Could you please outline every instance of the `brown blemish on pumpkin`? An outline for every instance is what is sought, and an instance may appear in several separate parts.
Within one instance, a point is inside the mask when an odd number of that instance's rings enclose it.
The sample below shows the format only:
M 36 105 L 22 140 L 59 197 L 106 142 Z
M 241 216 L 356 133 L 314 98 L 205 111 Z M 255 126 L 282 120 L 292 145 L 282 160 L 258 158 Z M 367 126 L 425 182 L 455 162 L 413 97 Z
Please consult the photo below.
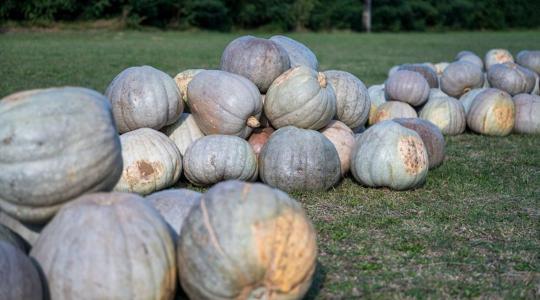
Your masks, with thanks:
M 14 137 L 11 136 L 7 137 L 2 140 L 3 144 L 7 145 L 11 144 L 11 143 L 13 139 L 13 138 Z
M 136 165 L 139 170 L 139 172 L 141 175 L 141 176 L 145 178 L 153 174 L 155 171 L 151 164 L 145 161 L 137 161 Z
M 426 168 L 427 164 L 426 158 L 425 149 L 421 140 L 413 136 L 405 136 L 400 139 L 398 143 L 398 149 L 402 160 L 405 166 L 405 169 L 408 174 L 414 175 L 419 173 Z
M 496 105 L 493 109 L 493 113 L 495 117 L 495 120 L 499 128 L 509 128 L 513 126 L 514 122 L 514 112 L 509 105 L 504 104 L 502 105 Z
M 497 62 L 502 63 L 509 61 L 511 61 L 510 58 L 505 52 L 500 51 L 496 53 L 495 56 Z
M 384 110 L 378 110 L 378 108 L 373 119 L 373 124 L 375 124 L 381 121 L 383 121 L 389 119 L 390 115 L 388 111 Z

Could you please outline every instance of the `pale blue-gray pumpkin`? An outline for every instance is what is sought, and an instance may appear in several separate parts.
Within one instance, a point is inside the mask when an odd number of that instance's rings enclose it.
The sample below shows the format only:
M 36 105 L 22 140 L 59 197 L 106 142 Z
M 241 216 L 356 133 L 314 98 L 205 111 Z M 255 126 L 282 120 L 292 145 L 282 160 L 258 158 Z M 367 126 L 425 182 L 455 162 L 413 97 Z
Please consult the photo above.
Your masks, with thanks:
M 290 67 L 294 67 L 302 65 L 309 67 L 315 70 L 319 69 L 318 68 L 318 61 L 315 54 L 305 45 L 291 38 L 281 35 L 271 36 L 270 40 L 276 43 L 282 47 L 286 52 L 288 56 L 290 63 Z
M 484 63 L 486 71 L 488 71 L 491 67 L 492 66 L 496 64 L 500 64 L 508 62 L 514 62 L 514 59 L 512 55 L 508 50 L 504 49 L 490 49 L 486 54 L 484 59 Z
M 0 100 L 0 208 L 10 215 L 22 221 L 34 223 L 43 223 L 50 219 L 63 204 L 84 193 L 98 191 L 108 191 L 112 189 L 122 174 L 122 162 L 120 142 L 108 100 L 101 94 L 85 88 L 65 87 L 19 92 Z
M 487 135 L 500 136 L 508 135 L 513 130 L 515 119 L 515 105 L 510 95 L 503 91 L 494 88 L 490 88 L 483 91 L 477 95 L 471 105 L 467 114 L 467 124 L 469 128 L 475 132 Z
M 457 98 L 472 89 L 481 87 L 484 82 L 484 75 L 480 67 L 467 61 L 457 61 L 450 64 L 444 71 L 440 78 L 440 84 L 441 90 L 450 96 Z
M 417 113 L 412 106 L 404 102 L 396 101 L 387 101 L 378 107 L 373 115 L 373 117 L 370 121 L 372 125 L 382 121 L 389 120 L 396 118 L 414 118 L 418 117 Z
M 434 91 L 428 101 L 422 108 L 419 114 L 419 118 L 427 120 L 436 125 L 444 135 L 457 135 L 464 132 L 466 125 L 466 115 L 462 104 L 455 98 L 445 95 L 438 94 Z M 431 89 L 434 90 L 441 90 L 437 89 Z
M 531 134 L 540 134 L 540 96 L 527 94 L 520 94 L 513 97 L 516 113 L 515 121 L 514 132 L 520 133 Z
M 398 70 L 406 70 L 416 72 L 423 76 L 426 80 L 427 81 L 430 88 L 438 88 L 439 86 L 437 75 L 435 71 L 435 67 L 433 65 L 433 68 L 425 63 L 423 64 L 405 64 L 400 66 Z
M 413 106 L 417 106 L 421 105 L 427 101 L 430 89 L 428 82 L 420 73 L 406 70 L 398 70 L 388 78 L 385 84 L 385 94 L 387 100 L 399 101 L 407 103 Z
M 397 190 L 407 190 L 418 186 L 424 182 L 427 175 L 429 164 L 427 150 L 420 136 L 413 130 L 407 128 L 393 121 L 389 120 L 377 124 L 369 128 L 359 137 L 352 151 L 351 164 L 351 172 L 356 180 L 362 184 L 371 187 L 387 187 Z
M 386 100 L 384 88 L 384 84 L 379 84 L 381 85 L 374 85 L 368 88 L 368 93 L 370 100 L 371 105 L 370 106 L 369 116 L 368 120 L 368 124 L 370 125 L 374 124 L 374 119 L 376 112 L 377 108 L 381 105 L 386 102 Z
M 512 96 L 523 93 L 531 93 L 534 88 L 536 79 L 533 71 L 511 62 L 509 62 L 502 64 L 496 64 L 490 67 L 487 74 L 491 86 L 498 89 L 505 91 Z
M 180 152 L 183 157 L 188 146 L 196 140 L 204 136 L 204 133 L 200 129 L 197 124 L 193 115 L 187 113 L 183 113 L 179 119 L 174 123 L 160 130 L 164 133 L 173 141 L 180 151 Z
M 476 65 L 482 69 L 484 69 L 484 63 L 482 59 L 472 51 L 466 51 L 461 51 L 456 55 L 455 60 L 457 61 L 461 60 L 462 61 L 466 61 L 472 63 Z
M 445 155 L 445 140 L 443 135 L 440 129 L 432 123 L 430 121 L 418 118 L 400 118 L 392 120 L 405 127 L 413 130 L 418 133 L 424 143 L 427 151 L 429 163 L 429 169 L 433 169 L 437 167 L 443 163 Z
M 540 74 L 540 51 L 535 51 L 523 50 L 518 53 L 516 57 L 516 62 L 522 66 L 534 71 L 538 74 Z
M 462 95 L 459 99 L 464 108 L 465 114 L 467 114 L 476 96 L 480 93 L 487 89 L 488 88 L 475 88 L 477 89 L 473 89 Z
M 0 299 L 5 300 L 40 300 L 44 299 L 43 286 L 37 269 L 29 257 L 20 249 L 5 241 L 0 240 Z
M 237 181 L 227 181 L 216 185 L 203 194 L 199 205 L 194 206 L 184 223 L 177 248 L 177 258 L 180 282 L 187 295 L 192 299 L 265 299 L 288 300 L 301 299 L 310 287 L 316 264 L 317 250 L 315 230 L 299 203 L 283 192 L 258 183 L 248 183 Z

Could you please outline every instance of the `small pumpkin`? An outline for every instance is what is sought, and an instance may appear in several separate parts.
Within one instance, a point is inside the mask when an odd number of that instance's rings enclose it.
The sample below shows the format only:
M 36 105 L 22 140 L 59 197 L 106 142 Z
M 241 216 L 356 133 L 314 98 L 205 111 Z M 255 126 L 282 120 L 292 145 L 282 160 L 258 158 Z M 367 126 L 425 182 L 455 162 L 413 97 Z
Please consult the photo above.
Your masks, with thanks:
M 515 121 L 514 132 L 520 133 L 531 134 L 540 134 L 540 96 L 535 95 L 523 94 L 519 94 L 513 97 L 515 107 Z
M 465 114 L 468 114 L 468 112 L 472 103 L 477 95 L 487 89 L 488 88 L 477 88 L 469 91 L 461 96 L 459 100 L 463 106 L 464 108 Z
M 482 59 L 473 52 L 469 51 L 461 51 L 456 55 L 455 60 L 460 61 L 458 60 L 465 61 L 466 61 L 476 65 L 482 69 L 484 68 L 484 63 Z
M 507 135 L 513 130 L 515 119 L 515 108 L 514 103 L 510 95 L 503 91 L 493 88 L 489 88 L 477 95 L 471 105 L 468 113 L 467 114 L 467 124 L 472 131 L 486 135 L 501 136 Z
M 323 135 L 319 132 L 311 130 L 302 129 L 291 126 L 287 126 L 274 132 L 263 148 L 259 156 L 259 175 L 262 181 L 267 184 L 285 191 L 298 191 L 327 190 L 338 182 L 341 176 L 340 163 L 338 152 L 332 143 Z
M 245 140 L 235 136 L 219 135 L 210 135 L 199 139 L 189 146 L 184 157 L 184 173 L 187 179 L 192 183 L 199 186 L 208 186 L 224 180 L 235 179 L 247 181 L 254 181 L 257 177 L 257 158 L 249 143 Z
M 162 132 L 170 138 L 175 144 L 180 151 L 181 155 L 183 156 L 188 146 L 196 140 L 204 136 L 204 133 L 200 129 L 197 124 L 194 117 L 192 115 L 187 113 L 183 113 L 179 119 L 173 124 L 162 129 Z
M 418 106 L 423 104 L 428 98 L 430 88 L 428 83 L 422 75 L 416 72 L 405 70 L 399 70 L 391 76 L 388 79 L 385 83 L 385 91 L 386 99 L 405 102 L 413 106 Z
M 367 129 L 359 138 L 356 142 L 352 151 L 351 164 L 351 172 L 356 180 L 362 184 L 371 187 L 388 187 L 395 190 L 404 190 L 416 187 L 424 182 L 427 175 L 429 164 L 427 150 L 420 136 L 413 130 L 404 127 L 393 121 L 389 120 L 377 124 Z
M 426 80 L 427 81 L 430 88 L 437 88 L 439 87 L 438 78 L 436 72 L 431 67 L 425 64 L 404 64 L 399 67 L 399 70 L 406 70 L 416 72 L 423 76 Z
M 425 145 L 427 150 L 429 165 L 429 169 L 433 169 L 439 166 L 443 163 L 445 155 L 445 139 L 440 129 L 431 122 L 427 120 L 416 118 L 400 118 L 392 120 L 395 122 L 418 133 Z
M 379 85 L 374 85 L 368 88 L 368 93 L 370 100 L 371 105 L 370 108 L 368 122 L 369 126 L 370 125 L 374 124 L 374 117 L 376 113 L 377 108 L 381 105 L 386 102 L 384 87 L 384 83 Z
M 266 92 L 274 80 L 284 72 L 290 68 L 289 56 L 286 50 L 275 42 L 270 40 L 258 38 L 251 36 L 242 36 L 229 43 L 222 54 L 220 69 L 225 71 L 243 76 L 253 82 L 262 93 Z
M 259 128 L 255 130 L 254 131 L 251 135 L 248 140 L 249 143 L 252 147 L 257 157 L 258 157 L 262 148 L 275 130 L 271 127 L 266 127 L 264 128 Z
M 496 64 L 490 67 L 487 74 L 491 86 L 507 92 L 513 96 L 522 93 L 531 93 L 534 88 L 536 79 L 533 71 L 514 63 L 509 62 L 502 64 Z
M 291 38 L 281 35 L 271 36 L 270 40 L 276 43 L 282 47 L 286 52 L 288 56 L 290 63 L 290 67 L 294 67 L 302 65 L 309 67 L 315 70 L 319 69 L 318 68 L 318 61 L 315 54 L 305 45 Z
M 150 66 L 141 66 L 139 67 L 131 67 L 124 70 L 114 78 L 107 88 L 105 95 L 111 101 L 114 118 L 120 133 L 128 132 L 140 128 L 148 127 L 158 130 L 167 125 L 171 124 L 177 120 L 183 111 L 183 106 L 182 96 L 173 79 L 167 74 L 157 69 Z
M 523 50 L 518 53 L 516 57 L 516 62 L 520 65 L 529 69 L 532 70 L 538 74 L 540 74 L 540 51 L 535 51 Z
M 484 75 L 481 68 L 467 61 L 457 61 L 450 64 L 445 70 L 440 78 L 441 90 L 450 96 L 455 97 L 459 97 L 465 93 L 472 89 L 481 87 L 484 82 Z
M 31 223 L 44 223 L 51 218 L 61 205 L 84 193 L 98 191 L 108 191 L 113 188 L 121 174 L 122 162 L 120 143 L 108 100 L 102 95 L 90 89 L 71 87 L 63 87 L 19 92 L 3 98 L 0 103 L 0 209 L 19 220 Z
M 354 146 L 355 141 L 354 132 L 345 124 L 337 120 L 333 120 L 324 128 L 319 131 L 333 144 L 337 151 L 340 162 L 341 170 L 341 174 L 344 175 L 349 171 L 350 167 L 350 159 L 352 147 Z
M 202 71 L 204 71 L 204 69 L 187 69 L 177 74 L 174 78 L 174 80 L 179 90 L 182 97 L 184 109 L 184 112 L 189 112 L 189 102 L 187 96 L 188 96 L 187 92 L 187 88 L 189 83 L 195 75 L 196 75 Z
M 181 174 L 182 168 L 182 157 L 174 142 L 162 133 L 149 128 L 141 128 L 121 135 L 122 153 L 124 168 L 120 179 L 114 189 L 115 191 L 124 192 L 131 192 L 146 195 L 164 188 L 170 187 L 177 182 Z
M 239 75 L 217 70 L 207 70 L 201 72 L 194 77 L 188 86 L 188 96 L 192 114 L 202 132 L 207 135 L 214 134 L 236 135 L 243 138 L 247 138 L 253 129 L 260 126 L 259 120 L 262 110 L 262 100 L 259 92 L 256 86 L 247 79 Z
M 64 206 L 50 223 L 45 227 L 30 254 L 39 264 L 47 280 L 51 299 L 174 299 L 176 284 L 176 264 L 173 241 L 166 223 L 155 209 L 144 199 L 138 195 L 126 193 L 97 193 L 84 195 Z
M 369 110 L 371 105 L 367 89 L 362 81 L 352 74 L 344 71 L 332 70 L 323 72 L 329 82 L 332 86 L 335 92 L 337 109 L 336 114 L 336 118 L 350 128 L 354 128 L 365 124 L 368 118 Z
M 306 129 L 312 129 L 317 130 L 327 125 L 336 114 L 336 96 L 333 87 L 327 81 L 326 75 L 304 66 L 298 66 L 287 71 L 277 78 L 269 88 L 265 98 L 264 107 L 264 111 L 266 116 L 270 121 L 272 125 L 276 129 L 290 125 Z
M 373 121 L 372 125 L 382 121 L 389 120 L 396 118 L 414 118 L 418 117 L 417 112 L 408 104 L 404 102 L 396 101 L 387 101 L 381 105 L 377 108 L 372 120 Z
M 504 49 L 490 49 L 486 54 L 484 60 L 485 68 L 488 72 L 491 67 L 492 66 L 496 64 L 500 64 L 508 62 L 514 62 L 514 59 L 512 55 L 508 50 Z
M 39 300 L 43 299 L 43 289 L 41 280 L 37 269 L 28 256 L 20 249 L 6 241 L 0 240 L 0 299 L 7 300 L 17 300 L 22 299 L 35 300 Z
M 456 99 L 452 97 L 439 95 L 439 96 L 430 97 L 428 101 L 422 108 L 419 114 L 419 118 L 427 120 L 436 125 L 444 135 L 457 135 L 463 133 L 466 126 L 466 115 L 462 104 Z

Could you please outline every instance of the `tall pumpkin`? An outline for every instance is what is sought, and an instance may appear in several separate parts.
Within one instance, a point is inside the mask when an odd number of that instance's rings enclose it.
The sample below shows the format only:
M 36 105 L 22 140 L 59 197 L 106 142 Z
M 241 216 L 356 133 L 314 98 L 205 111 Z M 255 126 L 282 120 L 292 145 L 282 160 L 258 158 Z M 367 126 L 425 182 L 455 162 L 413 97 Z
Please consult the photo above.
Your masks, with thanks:
M 352 147 L 354 146 L 355 141 L 354 132 L 347 126 L 343 123 L 336 120 L 332 120 L 325 128 L 321 129 L 321 133 L 333 144 L 337 151 L 340 162 L 342 176 L 349 172 L 350 166 L 350 160 Z
M 43 299 L 43 289 L 41 280 L 37 269 L 28 256 L 18 248 L 7 242 L 0 240 L 0 299 L 7 300 L 39 300 Z
M 457 135 L 464 132 L 466 125 L 466 115 L 462 104 L 456 98 L 446 96 L 431 97 L 426 104 L 422 108 L 419 114 L 420 118 L 428 120 L 437 126 L 444 135 Z
M 372 125 L 382 121 L 389 120 L 396 118 L 414 118 L 418 117 L 417 112 L 408 104 L 404 102 L 396 101 L 387 101 L 378 107 L 375 112 L 372 119 Z
M 496 64 L 490 67 L 487 74 L 491 86 L 507 92 L 512 96 L 523 93 L 531 93 L 534 88 L 536 79 L 534 72 L 515 63 L 508 62 L 503 64 Z
M 179 119 L 174 123 L 168 126 L 161 130 L 173 141 L 180 151 L 182 157 L 189 145 L 198 139 L 204 136 L 204 133 L 200 129 L 197 124 L 193 115 L 187 113 L 183 113 Z
M 441 90 L 450 96 L 455 97 L 459 97 L 465 93 L 472 89 L 481 87 L 484 82 L 484 75 L 480 67 L 467 61 L 457 61 L 450 64 L 444 71 L 440 78 Z
M 64 203 L 84 193 L 98 191 L 107 191 L 113 188 L 121 174 L 122 162 L 120 143 L 109 102 L 103 95 L 85 88 L 65 87 L 21 92 L 8 96 L 0 101 L 0 209 L 19 220 L 32 223 L 43 223 L 50 219 Z
M 513 97 L 514 102 L 515 106 L 516 115 L 515 120 L 514 132 L 520 133 L 533 134 L 540 134 L 540 96 L 534 95 L 524 94 L 520 94 Z
M 472 131 L 486 135 L 503 136 L 507 135 L 513 130 L 515 119 L 515 107 L 511 97 L 508 93 L 494 88 L 489 88 L 477 95 L 471 105 L 468 113 L 467 114 L 467 124 Z
M 492 66 L 496 64 L 500 64 L 508 62 L 514 62 L 514 59 L 512 55 L 508 50 L 504 49 L 490 49 L 486 54 L 484 60 L 485 68 L 488 72 L 491 67 Z
M 516 61 L 518 64 L 527 68 L 534 71 L 538 74 L 540 74 L 540 51 L 535 51 L 523 50 L 518 53 L 516 57 Z
M 428 99 L 430 88 L 427 81 L 420 73 L 406 70 L 399 70 L 391 76 L 388 79 L 385 83 L 385 91 L 386 99 L 389 100 L 399 101 L 407 103 L 413 106 L 418 106 L 423 104 Z
M 315 230 L 303 210 L 300 204 L 281 191 L 261 184 L 253 184 L 236 181 L 228 181 L 215 185 L 202 196 L 200 204 L 194 207 L 184 223 L 178 244 L 177 253 L 179 276 L 183 288 L 191 299 L 301 299 L 309 288 L 315 270 L 317 251 Z
M 443 163 L 445 155 L 445 139 L 440 129 L 431 122 L 427 120 L 416 118 L 400 118 L 392 120 L 399 124 L 418 133 L 425 145 L 427 150 L 429 165 L 429 169 L 434 169 Z
M 294 67 L 302 65 L 309 67 L 315 70 L 319 69 L 318 68 L 318 61 L 315 55 L 308 47 L 301 43 L 291 38 L 281 35 L 271 36 L 270 40 L 281 46 L 285 51 L 288 55 L 290 63 L 290 67 Z
M 140 128 L 148 127 L 158 130 L 165 126 L 174 123 L 183 111 L 183 106 L 182 96 L 173 79 L 167 74 L 157 69 L 150 66 L 129 67 L 115 77 L 106 90 L 105 95 L 111 101 L 113 114 L 120 133 L 128 132 Z

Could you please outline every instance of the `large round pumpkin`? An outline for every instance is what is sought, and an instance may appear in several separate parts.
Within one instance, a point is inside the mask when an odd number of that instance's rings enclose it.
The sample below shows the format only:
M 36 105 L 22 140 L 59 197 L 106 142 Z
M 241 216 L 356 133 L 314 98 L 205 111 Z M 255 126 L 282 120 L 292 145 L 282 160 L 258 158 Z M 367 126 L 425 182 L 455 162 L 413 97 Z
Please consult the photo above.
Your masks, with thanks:
M 491 86 L 507 92 L 512 96 L 523 93 L 531 93 L 534 88 L 536 79 L 533 71 L 514 63 L 509 62 L 502 64 L 496 64 L 490 67 L 487 74 Z
M 396 101 L 387 101 L 378 107 L 375 112 L 372 119 L 372 125 L 382 121 L 389 120 L 396 118 L 414 118 L 418 117 L 417 112 L 408 104 L 404 102 Z
M 513 130 L 515 119 L 515 108 L 514 103 L 510 95 L 503 91 L 493 88 L 489 88 L 477 95 L 473 101 L 467 114 L 467 124 L 471 130 L 482 134 L 498 136 L 504 136 L 509 134 Z
M 491 67 L 492 66 L 496 64 L 500 64 L 508 62 L 514 62 L 514 59 L 512 55 L 508 50 L 504 49 L 490 49 L 486 54 L 484 60 L 485 68 L 487 72 Z
M 270 40 L 258 38 L 251 36 L 244 36 L 236 39 L 229 43 L 222 54 L 220 70 L 231 72 L 243 76 L 251 81 L 257 86 L 261 93 L 265 93 L 274 80 L 290 67 L 289 57 L 285 49 L 276 43 Z
M 106 90 L 105 95 L 111 101 L 113 114 L 120 133 L 128 132 L 140 128 L 148 127 L 158 130 L 165 126 L 174 123 L 183 111 L 183 105 L 182 96 L 173 79 L 167 74 L 150 66 L 140 66 L 127 68 L 115 77 Z
M 51 222 L 45 227 L 30 254 L 39 264 L 47 280 L 51 299 L 61 300 L 66 299 L 173 299 L 176 285 L 176 266 L 173 241 L 165 222 L 156 210 L 144 199 L 134 194 L 122 193 L 97 193 L 82 196 L 62 208 Z
M 184 103 L 184 111 L 186 112 L 190 111 L 188 98 L 187 89 L 189 83 L 193 78 L 196 75 L 202 71 L 204 71 L 204 69 L 187 69 L 177 74 L 174 78 L 176 84 L 179 90 L 182 97 L 182 99 Z
M 516 62 L 522 66 L 523 66 L 534 71 L 538 74 L 540 74 L 540 51 L 535 51 L 523 50 L 518 53 L 516 57 Z
M 430 88 L 426 79 L 418 72 L 405 70 L 399 70 L 391 76 L 388 79 L 385 83 L 385 87 L 386 99 L 389 100 L 401 101 L 409 104 L 413 106 L 417 106 L 423 104 L 428 99 Z
M 370 107 L 371 105 L 368 92 L 366 87 L 362 81 L 352 74 L 344 71 L 332 70 L 323 72 L 328 81 L 332 86 L 335 92 L 337 108 L 336 114 L 336 118 L 351 128 L 355 128 L 365 124 L 368 118 Z
M 317 130 L 327 125 L 336 114 L 336 97 L 333 87 L 329 84 L 325 75 L 310 68 L 303 66 L 299 66 L 289 70 L 277 78 L 269 88 L 265 98 L 264 107 L 265 114 L 274 128 L 279 128 L 291 125 L 301 128 Z
M 188 146 L 196 140 L 204 136 L 204 133 L 200 129 L 197 124 L 193 115 L 187 113 L 183 113 L 179 119 L 173 124 L 164 128 L 162 130 L 176 145 L 180 151 L 181 155 L 183 156 Z
M 270 137 L 271 135 L 275 130 L 271 127 L 267 127 L 263 128 L 259 128 L 255 130 L 254 131 L 251 135 L 248 140 L 249 143 L 252 147 L 257 157 L 260 153 L 263 147 L 266 143 Z
M 514 102 L 515 106 L 515 121 L 514 132 L 520 133 L 533 134 L 540 134 L 540 96 L 534 95 L 524 94 L 520 94 L 513 97 Z
M 325 190 L 331 187 L 338 182 L 341 176 L 339 155 L 333 144 L 323 135 L 317 131 L 301 129 L 289 126 L 280 129 L 274 132 L 263 148 L 259 156 L 259 174 L 262 181 L 271 186 L 287 191 L 298 191 Z
M 465 93 L 472 89 L 481 87 L 484 82 L 484 75 L 480 67 L 467 61 L 457 61 L 450 64 L 444 71 L 440 78 L 441 90 L 450 96 L 455 97 L 459 97 Z
M 445 155 L 445 140 L 443 135 L 439 128 L 429 121 L 427 120 L 416 118 L 400 118 L 392 120 L 405 127 L 413 130 L 417 132 L 423 141 L 427 151 L 429 164 L 429 170 L 437 167 L 443 163 Z
M 235 74 L 217 70 L 207 70 L 199 73 L 192 79 L 188 86 L 188 96 L 192 114 L 202 132 L 206 134 L 216 134 L 235 135 L 243 138 L 247 138 L 253 129 L 260 126 L 259 120 L 262 110 L 262 100 L 259 92 L 256 86 L 246 78 Z
M 469 51 L 461 51 L 456 55 L 455 60 L 460 61 L 458 60 L 465 61 L 472 63 L 476 65 L 482 69 L 484 68 L 484 63 L 482 59 L 477 55 L 473 52 Z
M 374 85 L 369 87 L 368 89 L 368 93 L 370 100 L 370 104 L 371 104 L 369 113 L 368 124 L 370 125 L 374 124 L 374 119 L 376 112 L 377 108 L 381 105 L 386 102 L 386 98 L 384 88 L 384 84 L 379 84 L 381 85 Z
M 0 209 L 20 220 L 33 223 L 43 223 L 52 217 L 62 204 L 86 192 L 112 190 L 121 174 L 122 164 L 120 142 L 112 115 L 110 104 L 104 96 L 92 90 L 83 88 L 67 87 L 26 91 L 10 95 L 0 101 Z
M 39 300 L 43 299 L 43 289 L 41 280 L 37 269 L 28 256 L 18 248 L 7 242 L 0 240 L 0 299 L 5 300 Z
M 399 70 L 406 70 L 416 72 L 423 76 L 426 80 L 427 81 L 430 88 L 438 88 L 439 86 L 437 75 L 435 71 L 435 67 L 431 68 L 429 65 L 425 64 L 404 64 L 399 67 Z
M 301 299 L 309 287 L 315 270 L 317 251 L 315 230 L 303 210 L 300 204 L 281 191 L 261 184 L 253 184 L 236 181 L 228 181 L 215 185 L 202 196 L 200 204 L 194 207 L 184 223 L 177 248 L 177 255 L 179 275 L 182 287 L 191 299 L 267 299 L 286 300 Z
M 301 43 L 291 38 L 281 35 L 271 36 L 270 40 L 278 44 L 285 50 L 288 55 L 291 67 L 294 67 L 302 65 L 309 67 L 315 70 L 319 69 L 318 68 L 318 61 L 315 55 L 308 47 Z
M 182 167 L 182 157 L 174 142 L 162 133 L 149 128 L 141 128 L 121 135 L 122 153 L 124 168 L 120 179 L 114 189 L 115 191 L 124 192 L 132 192 L 144 195 L 166 188 L 176 183 L 181 175 Z
M 351 164 L 351 171 L 355 179 L 362 184 L 371 187 L 387 187 L 397 190 L 404 190 L 413 188 L 423 183 L 427 175 L 429 164 L 427 150 L 421 138 L 415 131 L 402 126 L 392 120 L 379 123 L 369 128 L 359 137 L 352 151 Z
M 217 135 L 210 135 L 199 139 L 189 146 L 184 157 L 184 173 L 187 179 L 192 183 L 199 186 L 204 186 L 211 185 L 223 180 L 235 179 L 247 181 L 252 181 L 256 180 L 258 174 L 257 163 L 257 158 L 250 144 L 245 140 L 235 136 Z
M 439 96 L 430 97 L 428 101 L 422 108 L 418 117 L 429 121 L 436 125 L 444 135 L 457 135 L 464 132 L 466 125 L 466 115 L 462 104 L 456 99 L 452 97 L 439 95 Z
M 320 131 L 335 147 L 337 151 L 339 157 L 342 175 L 344 175 L 349 171 L 350 167 L 350 159 L 352 147 L 354 146 L 355 140 L 354 133 L 348 126 L 341 122 L 336 120 L 333 120 L 324 128 Z

